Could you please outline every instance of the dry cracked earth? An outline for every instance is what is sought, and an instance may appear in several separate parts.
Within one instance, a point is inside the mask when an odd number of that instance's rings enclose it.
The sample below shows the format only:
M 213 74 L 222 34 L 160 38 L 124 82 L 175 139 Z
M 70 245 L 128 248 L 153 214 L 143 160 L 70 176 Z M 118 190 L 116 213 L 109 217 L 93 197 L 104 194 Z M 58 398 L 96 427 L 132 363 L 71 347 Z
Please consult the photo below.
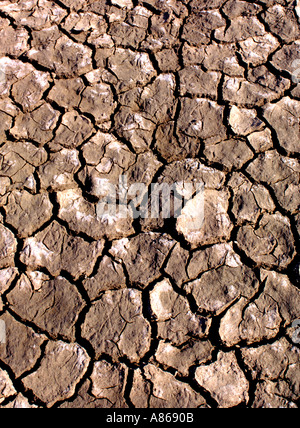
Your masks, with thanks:
M 300 352 L 295 321 L 300 320 L 299 262 L 300 86 L 300 1 L 178 0 L 1 0 L 0 7 L 0 323 L 7 331 L 0 348 L 0 408 L 38 407 L 81 408 L 194 408 L 199 407 L 298 408 L 300 403 Z M 192 231 L 185 214 L 176 219 L 98 218 L 96 209 L 100 182 L 116 183 L 125 173 L 130 184 L 138 183 L 204 182 L 205 216 L 203 228 Z

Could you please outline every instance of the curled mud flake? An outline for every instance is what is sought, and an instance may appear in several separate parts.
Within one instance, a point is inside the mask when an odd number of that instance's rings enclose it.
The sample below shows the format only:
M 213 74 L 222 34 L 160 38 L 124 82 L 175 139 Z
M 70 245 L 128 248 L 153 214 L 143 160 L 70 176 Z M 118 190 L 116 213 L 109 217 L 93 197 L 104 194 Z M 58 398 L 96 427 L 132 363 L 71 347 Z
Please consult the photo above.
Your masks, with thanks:
M 98 15 L 90 12 L 85 12 L 77 13 L 73 12 L 68 15 L 63 24 L 63 28 L 69 33 L 72 38 L 81 43 L 88 42 L 97 46 L 98 44 L 97 40 L 105 35 L 107 29 L 107 25 L 104 17 Z
M 63 107 L 69 110 L 75 107 L 78 107 L 81 100 L 81 96 L 80 95 L 84 88 L 84 84 L 81 78 L 74 78 L 72 79 L 65 79 L 61 80 L 59 79 L 55 80 L 55 84 L 51 90 L 48 95 L 48 100 L 53 101 L 61 107 Z
M 15 395 L 17 392 L 14 387 L 12 382 L 8 374 L 5 370 L 0 369 L 0 403 L 1 403 L 8 398 Z
M 15 20 L 16 23 L 21 26 L 24 25 L 36 30 L 41 30 L 54 24 L 59 24 L 67 14 L 66 10 L 60 7 L 54 2 L 46 0 L 23 0 L 15 2 L 7 1 L 6 0 L 1 2 L 0 11 L 6 14 Z
M 295 245 L 293 236 L 288 218 L 283 216 L 278 212 L 274 214 L 264 214 L 260 221 L 258 228 L 255 229 L 251 226 L 244 226 L 239 230 L 237 240 L 239 246 L 257 265 L 282 269 L 286 268 L 291 262 L 295 255 Z
M 236 139 L 232 139 L 215 144 L 207 144 L 204 150 L 204 154 L 209 161 L 217 164 L 222 165 L 229 170 L 236 169 L 241 169 L 243 166 L 245 164 L 254 157 L 252 150 L 248 147 L 245 141 Z M 245 120 L 244 126 L 247 126 Z M 239 131 L 244 132 L 240 128 Z M 238 130 L 238 126 L 236 129 Z
M 241 264 L 231 265 L 231 263 L 225 262 L 226 263 L 222 266 L 204 273 L 201 278 L 186 284 L 185 288 L 187 292 L 192 294 L 200 310 L 212 313 L 218 315 L 225 311 L 228 307 L 242 296 L 250 298 L 254 296 L 259 287 L 259 283 L 253 271 L 247 267 Z
M 44 145 L 52 140 L 54 136 L 54 130 L 56 126 L 59 116 L 59 112 L 55 111 L 48 103 L 43 103 L 39 108 L 30 113 L 19 113 L 16 118 L 14 127 L 10 131 L 11 135 L 15 138 L 19 140 L 32 140 L 40 145 Z
M 204 250 L 200 250 L 193 253 L 189 260 L 186 271 L 189 279 L 192 280 L 197 278 L 201 274 L 218 268 L 224 265 L 229 267 L 234 268 L 242 267 L 242 262 L 239 256 L 233 249 L 232 243 L 224 243 L 211 246 Z
M 128 376 L 128 367 L 124 364 L 111 364 L 105 361 L 101 361 L 96 363 L 95 363 L 93 372 L 91 376 L 92 386 L 92 395 L 104 403 L 106 402 L 110 403 L 107 407 L 122 408 L 128 408 L 124 397 Z
M 39 268 L 46 268 L 52 276 L 57 276 L 62 272 L 66 271 L 76 280 L 84 275 L 89 276 L 92 272 L 95 264 L 99 256 L 101 256 L 104 244 L 104 241 L 101 240 L 90 243 L 79 237 L 73 237 L 68 234 L 65 228 L 55 221 L 51 225 L 41 232 L 30 238 L 25 240 L 24 247 L 21 253 L 20 259 L 32 270 Z
M 289 325 L 300 318 L 299 301 L 300 303 L 300 294 L 299 289 L 292 284 L 289 279 L 286 275 L 279 274 L 274 271 L 269 272 L 269 271 L 262 270 L 261 275 L 261 279 L 266 281 L 265 292 L 267 294 L 275 301 L 278 306 L 280 315 L 283 319 L 285 326 Z
M 38 170 L 41 187 L 44 190 L 61 191 L 78 187 L 74 177 L 76 173 L 80 169 L 81 163 L 80 165 L 79 154 L 75 149 L 63 149 L 56 153 L 51 154 L 48 161 L 41 166 Z
M 28 42 L 29 40 L 29 35 L 25 28 L 21 28 L 15 29 L 8 25 L 10 21 L 7 21 L 7 27 L 6 25 L 1 28 L 1 23 L 0 26 L 0 36 L 1 40 L 5 40 L 5 43 L 2 43 L 0 50 L 0 56 L 4 56 L 8 55 L 17 58 L 23 54 L 30 49 Z
M 282 41 L 286 43 L 290 43 L 300 38 L 300 34 L 299 23 L 298 23 L 293 10 L 290 8 L 285 7 L 281 5 L 275 5 L 262 14 L 264 20 L 267 24 L 273 34 L 279 37 Z
M 72 408 L 76 409 L 81 408 L 110 408 L 115 405 L 105 398 L 103 399 L 97 399 L 91 392 L 92 387 L 91 380 L 87 379 L 84 383 L 79 389 L 76 397 L 69 400 L 60 405 L 59 408 L 64 408 L 68 409 Z
M 259 383 L 256 389 L 255 394 L 255 399 L 253 404 L 253 408 L 265 408 L 269 409 L 284 408 L 290 408 L 297 409 L 298 407 L 291 399 L 287 398 L 281 391 L 281 387 L 275 382 L 268 381 L 264 381 Z
M 279 332 L 282 321 L 279 305 L 266 293 L 263 293 L 258 299 L 251 303 L 247 299 L 243 298 L 238 301 L 238 303 L 231 307 L 223 318 L 220 325 L 220 336 L 223 342 L 230 347 L 242 341 L 248 343 L 246 344 L 258 343 L 264 340 L 270 340 L 275 337 L 276 337 Z
M 221 78 L 221 74 L 217 72 L 203 72 L 200 67 L 196 66 L 192 66 L 187 68 L 186 68 L 179 72 L 181 84 L 180 88 L 180 94 L 183 96 L 187 94 L 199 96 L 199 97 L 204 96 L 212 97 L 213 99 L 217 99 L 217 88 Z
M 19 110 L 12 101 L 8 98 L 4 98 L 4 99 L 0 99 L 0 137 L 3 142 L 6 140 L 6 136 L 8 131 L 10 130 L 13 125 L 14 118 L 18 115 Z M 1 81 L 2 77 L 4 77 L 3 82 L 5 82 L 5 77 L 1 70 L 1 66 L 0 69 L 0 92 L 2 91 L 1 86 L 2 82 Z M 4 89 L 4 92 L 6 92 L 6 89 Z M 1 98 L 1 94 L 0 97 Z
M 268 190 L 263 186 L 259 184 L 254 185 L 241 173 L 234 173 L 228 184 L 234 191 L 232 211 L 236 219 L 237 224 L 241 225 L 247 222 L 254 224 L 256 224 L 263 212 L 274 212 L 276 208 L 272 198 Z
M 124 8 L 131 9 L 133 6 L 133 4 L 131 0 L 112 0 L 112 4 L 120 7 L 122 8 L 126 7 Z
M 226 137 L 226 129 L 223 122 L 224 107 L 220 106 L 215 102 L 208 100 L 199 98 L 195 99 L 183 98 L 181 104 L 181 108 L 178 120 L 178 130 L 181 135 L 180 139 L 186 136 L 190 138 L 200 138 L 212 143 L 215 143 L 224 140 Z
M 280 405 L 284 408 L 295 408 L 295 402 L 299 395 L 299 349 L 291 344 L 284 338 L 273 343 L 254 348 L 242 349 L 242 355 L 245 364 L 251 373 L 253 378 L 260 381 L 256 390 L 254 407 L 267 407 L 275 408 Z
M 179 243 L 177 243 L 170 254 L 168 262 L 165 268 L 165 272 L 172 277 L 172 278 L 176 283 L 176 285 L 181 287 L 183 283 L 187 281 L 188 278 L 186 270 L 186 266 L 188 262 L 189 258 L 189 252 L 181 247 Z
M 90 120 L 74 111 L 66 113 L 62 118 L 62 122 L 56 131 L 55 139 L 50 143 L 54 145 L 59 145 L 66 148 L 73 149 L 79 146 L 92 135 L 93 130 L 93 126 Z
M 249 73 L 249 81 L 243 78 L 233 77 L 226 77 L 223 86 L 223 96 L 224 100 L 237 105 L 251 108 L 252 107 L 260 107 L 267 103 L 281 98 L 286 90 L 290 88 L 290 81 L 284 77 L 276 76 L 268 70 L 264 65 L 251 70 Z
M 178 380 L 170 374 L 156 367 L 152 364 L 149 364 L 143 368 L 143 372 L 139 369 L 134 372 L 133 386 L 130 394 L 130 398 L 135 407 L 140 408 L 182 408 L 192 408 L 207 407 L 206 401 L 201 395 L 201 394 L 194 391 L 189 385 Z
M 299 188 L 300 170 L 300 165 L 297 159 L 286 157 L 279 155 L 277 151 L 272 150 L 260 155 L 248 166 L 247 171 L 257 182 L 265 183 L 271 187 L 275 194 L 277 202 L 279 203 L 282 208 L 292 213 L 295 213 L 299 211 L 300 196 L 297 190 Z
M 207 335 L 212 321 L 207 318 L 192 313 L 187 300 L 176 293 L 168 280 L 164 280 L 156 285 L 150 293 L 150 301 L 151 309 L 157 320 L 159 337 L 168 341 L 175 345 L 182 345 L 192 337 L 197 339 L 202 338 Z
M 176 347 L 170 343 L 168 343 L 161 341 L 155 355 L 156 360 L 161 364 L 166 367 L 171 367 L 175 369 L 184 376 L 189 376 L 189 371 L 190 367 L 200 364 L 207 363 L 211 358 L 214 347 L 212 345 L 209 341 L 199 341 L 195 340 L 188 343 L 185 347 L 181 348 Z
M 0 344 L 0 360 L 11 368 L 17 378 L 19 377 L 33 368 L 40 357 L 42 352 L 41 347 L 47 337 L 36 333 L 31 328 L 26 326 L 15 320 L 13 316 L 6 312 L 5 314 L 0 316 L 0 320 L 5 323 L 6 329 L 6 341 L 5 345 Z
M 31 46 L 35 46 L 27 52 L 28 59 L 35 61 L 42 66 L 54 72 L 60 77 L 71 78 L 80 76 L 92 70 L 92 50 L 88 47 L 82 44 L 74 42 L 60 31 L 58 27 L 54 25 L 52 27 L 32 32 L 33 41 Z
M 264 127 L 264 123 L 257 117 L 257 112 L 253 109 L 241 109 L 235 106 L 233 106 L 230 111 L 229 122 L 230 125 L 235 134 L 243 136 L 246 136 L 252 133 L 257 131 L 261 131 Z
M 71 341 L 75 341 L 75 325 L 81 311 L 85 305 L 83 300 L 76 287 L 60 276 L 52 281 L 45 275 L 39 272 L 32 272 L 27 275 L 22 275 L 17 285 L 8 295 L 8 300 L 12 309 L 16 313 L 24 320 L 34 324 L 39 328 L 48 333 L 53 337 L 63 337 Z
M 95 276 L 92 277 L 85 280 L 83 284 L 91 300 L 95 300 L 96 298 L 100 297 L 101 293 L 108 290 L 115 290 L 123 288 L 126 288 L 126 278 L 121 264 L 116 262 L 109 257 L 108 256 L 104 256 L 100 263 L 99 268 Z
M 200 11 L 199 13 L 189 16 L 184 26 L 183 31 L 182 38 L 190 44 L 193 45 L 198 46 L 202 44 L 209 44 L 211 37 L 213 31 L 226 25 L 226 21 L 218 10 L 212 10 L 208 11 Z
M 186 44 L 183 45 L 182 56 L 185 67 L 196 65 L 203 65 L 207 70 L 211 71 L 222 72 L 229 76 L 242 77 L 244 76 L 244 69 L 240 65 L 236 53 L 236 47 L 234 43 L 223 45 L 218 44 L 215 42 L 207 46 L 201 46 L 197 47 Z
M 254 150 L 258 153 L 264 152 L 273 148 L 272 134 L 271 129 L 267 128 L 264 130 L 259 132 L 255 132 L 249 135 L 248 136 L 247 138 L 250 144 Z
M 0 225 L 0 244 L 1 242 L 0 249 L 0 267 L 2 268 L 9 267 L 14 265 L 14 259 L 17 248 L 17 242 L 13 233 L 8 229 L 1 224 Z
M 289 73 L 292 78 L 293 76 L 294 83 L 299 83 L 298 79 L 299 77 L 299 63 L 300 43 L 298 39 L 290 45 L 285 45 L 273 55 L 271 62 L 273 66 L 280 71 Z
M 238 363 L 234 352 L 227 353 L 219 352 L 217 361 L 208 365 L 198 367 L 195 374 L 195 378 L 198 383 L 211 394 L 221 408 L 230 408 L 238 405 L 242 403 L 247 403 L 249 399 L 249 384 L 245 376 Z
M 254 3 L 250 3 L 250 4 L 246 1 L 240 1 L 230 0 L 224 4 L 222 8 L 223 11 L 229 19 L 233 19 L 242 16 L 247 16 L 249 17 L 257 15 L 262 10 L 262 6 Z
M 231 21 L 231 23 L 228 28 L 225 26 L 216 30 L 215 35 L 216 39 L 222 42 L 237 42 L 241 41 L 246 40 L 250 37 L 254 37 L 261 36 L 265 35 L 265 28 L 263 24 L 255 17 L 239 16 Z
M 150 349 L 151 335 L 151 328 L 149 322 L 143 317 L 143 311 L 142 292 L 132 289 L 108 291 L 102 295 L 101 299 L 93 304 L 86 317 L 82 327 L 82 337 L 89 341 L 94 349 L 98 358 L 103 354 L 109 354 L 114 360 L 118 360 L 123 357 L 127 357 L 131 363 L 138 363 Z
M 285 96 L 282 100 L 275 104 L 266 105 L 264 112 L 264 116 L 271 126 L 276 132 L 280 145 L 289 153 L 299 153 L 300 149 L 299 145 L 300 131 L 300 102 Z M 281 127 L 278 122 L 280 118 Z
M 77 344 L 68 344 L 61 341 L 56 342 L 49 342 L 47 346 L 39 367 L 35 372 L 22 379 L 22 382 L 26 388 L 32 391 L 41 401 L 45 403 L 47 407 L 52 407 L 56 402 L 68 399 L 74 395 L 76 387 L 86 372 L 90 361 L 89 357 L 85 350 Z
M 23 107 L 23 111 L 32 111 L 38 106 L 42 103 L 42 98 L 45 92 L 50 86 L 50 77 L 49 73 L 40 72 L 40 71 L 35 70 L 28 76 L 12 85 L 12 94 L 15 101 Z
M 28 399 L 25 397 L 20 393 L 19 393 L 15 399 L 10 402 L 6 405 L 0 406 L 0 408 L 11 409 L 35 409 L 39 407 L 35 405 L 29 403 Z
M 117 48 L 114 55 L 109 58 L 108 63 L 109 68 L 118 79 L 117 89 L 120 93 L 140 85 L 146 85 L 156 74 L 156 72 L 147 53 L 140 53 L 120 48 Z
M 101 123 L 109 121 L 111 117 L 114 112 L 116 105 L 114 101 L 113 93 L 109 85 L 105 84 L 97 84 L 91 87 L 87 87 L 83 92 L 81 102 L 79 108 L 82 112 L 87 113 L 93 115 L 97 123 Z
M 267 62 L 269 57 L 280 45 L 276 37 L 269 33 L 265 34 L 266 35 L 252 37 L 239 43 L 240 49 L 241 54 L 244 61 L 248 64 L 255 66 L 261 65 Z
M 129 210 L 127 215 L 123 215 L 123 213 L 109 214 L 106 217 L 97 215 L 97 209 L 96 204 L 86 201 L 79 189 L 72 189 L 56 193 L 59 205 L 59 218 L 65 221 L 69 224 L 70 229 L 77 233 L 83 233 L 97 240 L 107 237 L 111 240 L 125 237 L 134 233 L 134 229 L 132 227 L 133 218 Z
M 23 192 L 15 191 L 9 195 L 7 204 L 5 207 L 7 223 L 14 227 L 18 232 L 18 237 L 23 238 L 30 236 L 51 218 L 53 207 L 49 199 L 49 195 L 45 193 L 36 195 L 32 195 L 24 190 Z
M 175 244 L 175 242 L 170 236 L 157 233 L 145 233 L 130 239 L 124 239 L 114 242 L 110 251 L 110 253 L 115 259 L 124 263 L 127 272 L 129 276 L 129 280 L 133 285 L 137 285 L 145 289 L 149 284 L 158 279 L 161 275 L 160 269 L 161 269 L 170 251 Z
M 204 190 L 204 194 L 199 194 L 190 201 L 187 204 L 178 218 L 176 228 L 179 233 L 183 235 L 186 241 L 190 243 L 192 248 L 196 248 L 201 246 L 214 244 L 223 241 L 229 240 L 233 226 L 228 215 L 229 201 L 229 195 L 226 191 Z
M 47 151 L 43 148 L 37 148 L 34 144 L 27 142 L 9 142 L 0 147 L 0 172 L 2 184 L 2 195 L 7 195 L 9 191 L 18 190 L 27 190 L 35 193 L 37 189 L 37 184 L 35 174 L 35 168 L 44 163 L 47 159 Z
M 0 269 L 0 311 L 4 310 L 3 309 L 3 303 L 2 298 L 1 296 L 8 290 L 15 279 L 18 273 L 18 269 L 16 268 L 11 268 Z
M 255 378 L 274 380 L 280 377 L 289 363 L 289 359 L 291 358 L 295 359 L 297 352 L 291 354 L 291 347 L 285 338 L 277 341 L 270 345 L 264 345 L 257 348 L 253 348 L 243 349 L 242 352 L 244 360 L 248 367 L 251 367 L 252 371 L 252 376 Z
M 120 192 L 120 182 L 122 182 L 122 177 L 127 180 L 127 184 L 121 185 L 121 188 L 125 190 L 130 185 L 136 183 L 135 178 L 149 186 L 153 177 L 160 164 L 151 153 L 142 154 L 137 157 L 131 152 L 127 146 L 119 141 L 112 135 L 99 132 L 87 143 L 82 146 L 83 155 L 88 165 L 77 175 L 84 186 L 88 183 L 89 188 L 88 193 L 98 198 L 106 196 L 110 186 L 115 186 L 114 190 L 118 189 Z

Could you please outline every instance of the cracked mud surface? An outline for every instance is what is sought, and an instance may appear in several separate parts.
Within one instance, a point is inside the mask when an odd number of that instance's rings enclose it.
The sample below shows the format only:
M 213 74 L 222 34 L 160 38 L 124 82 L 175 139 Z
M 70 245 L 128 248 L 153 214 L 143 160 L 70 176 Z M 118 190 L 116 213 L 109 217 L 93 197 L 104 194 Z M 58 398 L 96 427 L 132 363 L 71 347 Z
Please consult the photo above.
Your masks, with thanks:
M 6 344 L 0 344 L 0 407 L 121 408 L 271 407 L 296 408 L 300 405 L 300 349 L 294 340 L 293 322 L 300 319 L 299 265 L 300 86 L 294 82 L 295 62 L 300 60 L 300 3 L 293 0 L 262 0 L 253 2 L 234 0 L 8 0 L 2 0 L 0 4 L 0 319 L 6 326 Z M 161 218 L 132 220 L 130 216 L 102 222 L 96 214 L 100 183 L 108 180 L 115 185 L 125 173 L 129 184 L 139 183 L 204 182 L 205 216 L 203 228 L 192 232 L 185 216 L 165 221 Z

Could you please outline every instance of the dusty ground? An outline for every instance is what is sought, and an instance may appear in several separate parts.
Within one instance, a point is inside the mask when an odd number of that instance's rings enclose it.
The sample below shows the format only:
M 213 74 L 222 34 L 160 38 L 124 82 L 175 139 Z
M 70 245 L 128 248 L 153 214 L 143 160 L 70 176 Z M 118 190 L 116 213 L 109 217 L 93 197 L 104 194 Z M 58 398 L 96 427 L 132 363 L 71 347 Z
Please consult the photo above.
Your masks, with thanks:
M 6 326 L 6 343 L 0 344 L 0 407 L 236 407 L 272 407 L 297 408 L 300 403 L 300 377 L 299 344 L 295 322 L 300 319 L 299 262 L 299 216 L 300 86 L 300 3 L 295 1 L 180 0 L 59 0 L 0 1 L 0 323 Z M 196 180 L 205 184 L 205 220 L 203 228 L 192 233 L 185 218 L 167 220 L 155 219 L 102 221 L 95 215 L 100 179 L 116 183 L 120 175 L 127 174 L 129 184 Z

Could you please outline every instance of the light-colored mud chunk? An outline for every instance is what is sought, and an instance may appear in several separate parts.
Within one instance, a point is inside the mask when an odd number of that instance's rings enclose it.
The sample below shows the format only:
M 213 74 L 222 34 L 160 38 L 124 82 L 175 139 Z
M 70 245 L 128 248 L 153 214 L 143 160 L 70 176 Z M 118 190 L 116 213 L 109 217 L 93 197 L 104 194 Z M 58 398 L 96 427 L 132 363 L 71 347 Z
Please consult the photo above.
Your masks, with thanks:
M 39 328 L 48 333 L 53 337 L 63 337 L 74 342 L 75 338 L 75 324 L 81 311 L 84 306 L 84 302 L 75 286 L 69 283 L 66 279 L 59 277 L 53 280 L 40 272 L 32 272 L 27 275 L 23 275 L 14 289 L 9 293 L 8 298 L 10 304 L 13 310 L 23 319 L 35 324 Z
M 24 378 L 22 381 L 25 387 L 29 389 L 41 400 L 45 403 L 47 407 L 52 407 L 56 402 L 68 399 L 74 395 L 76 386 L 85 374 L 89 364 L 90 360 L 85 350 L 77 344 L 68 344 L 61 341 L 56 342 L 49 342 L 39 368 L 33 373 Z
M 150 293 L 150 298 L 151 310 L 157 319 L 158 327 L 158 336 L 161 338 L 169 341 L 175 345 L 180 345 L 186 342 L 191 336 L 198 339 L 207 335 L 210 327 L 211 321 L 204 317 L 192 313 L 187 300 L 176 293 L 168 280 L 163 280 L 162 282 L 158 283 Z
M 221 408 L 229 408 L 234 407 L 242 403 L 247 403 L 249 399 L 249 384 L 243 372 L 239 366 L 234 352 L 227 353 L 219 352 L 217 361 L 206 366 L 200 366 L 196 371 L 195 377 L 200 386 L 201 386 L 210 392 L 212 396 L 218 403 Z
M 143 369 L 143 374 L 140 369 L 136 370 L 134 374 L 133 385 L 130 396 L 132 403 L 138 408 L 190 408 L 207 407 L 205 399 L 187 384 L 176 379 L 169 373 L 165 372 L 151 364 L 149 364 Z
M 17 321 L 8 312 L 0 316 L 0 320 L 5 323 L 6 331 L 6 344 L 0 344 L 0 360 L 11 368 L 17 378 L 26 372 L 32 369 L 41 355 L 41 346 L 44 342 L 46 338 L 45 336 L 35 333 L 32 329 Z
M 36 195 L 32 195 L 27 192 L 14 191 L 9 195 L 7 204 L 5 207 L 7 223 L 13 226 L 18 232 L 18 236 L 22 239 L 31 235 L 51 218 L 53 208 L 48 195 L 45 193 Z
M 143 317 L 143 309 L 142 296 L 141 292 L 131 289 L 126 290 L 108 291 L 98 301 L 93 304 L 86 317 L 82 327 L 82 336 L 90 342 L 94 349 L 98 358 L 103 354 L 108 354 L 115 360 L 126 357 L 133 363 L 138 363 L 143 356 L 149 351 L 151 338 L 151 328 L 149 322 Z

